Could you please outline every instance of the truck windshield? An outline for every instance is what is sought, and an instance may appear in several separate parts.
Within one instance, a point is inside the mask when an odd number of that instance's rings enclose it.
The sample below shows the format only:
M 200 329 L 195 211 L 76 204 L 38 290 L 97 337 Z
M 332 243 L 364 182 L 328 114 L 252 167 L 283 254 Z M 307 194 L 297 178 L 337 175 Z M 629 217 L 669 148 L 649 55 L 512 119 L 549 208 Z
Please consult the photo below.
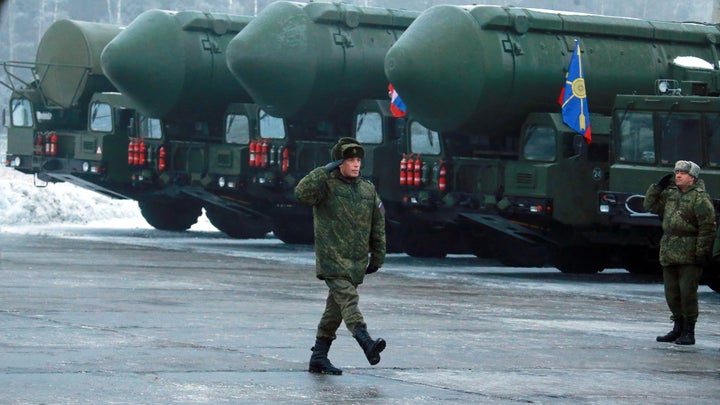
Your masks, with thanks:
M 696 162 L 702 162 L 702 144 L 700 128 L 700 115 L 687 113 L 658 113 L 657 118 L 660 125 L 661 159 L 661 164 L 671 164 L 678 160 L 690 160 Z
M 440 155 L 441 149 L 438 133 L 426 128 L 414 120 L 410 125 L 411 137 L 411 152 L 426 155 Z
M 111 108 L 109 104 L 96 102 L 90 106 L 91 114 L 90 128 L 92 131 L 105 132 L 112 132 L 112 119 Z
M 557 150 L 555 139 L 556 137 L 554 128 L 534 125 L 527 128 L 526 133 L 526 141 L 522 151 L 524 159 L 530 161 L 538 161 L 551 162 L 556 160 Z
M 618 152 L 617 159 L 622 162 L 651 164 L 655 163 L 655 143 L 653 133 L 653 118 L 651 112 L 623 111 L 625 112 L 615 112 L 616 122 L 620 122 L 620 127 L 616 129 L 618 134 L 617 141 Z M 624 118 L 622 121 L 618 120 L 619 114 L 622 114 Z
M 141 116 L 140 119 L 139 131 L 142 138 L 157 139 L 162 139 L 161 121 L 158 119 Z
M 708 148 L 708 159 L 709 166 L 716 167 L 720 166 L 720 114 L 708 114 L 706 117 L 706 127 L 708 132 L 707 136 L 708 138 L 707 142 Z
M 261 110 L 260 113 L 260 138 L 281 139 L 285 138 L 285 131 L 284 124 L 282 119 L 274 117 Z
M 12 115 L 11 113 L 12 121 L 12 126 L 19 127 L 28 127 L 32 126 L 31 111 L 31 106 L 29 100 L 25 99 L 12 99 L 11 102 Z
M 356 114 L 355 129 L 355 136 L 357 140 L 364 144 L 368 143 L 371 144 L 378 144 L 382 142 L 382 117 L 378 112 L 373 112 L 369 111 Z
M 227 143 L 244 144 L 248 144 L 250 137 L 249 120 L 247 116 L 238 114 L 227 114 L 225 121 L 225 134 Z

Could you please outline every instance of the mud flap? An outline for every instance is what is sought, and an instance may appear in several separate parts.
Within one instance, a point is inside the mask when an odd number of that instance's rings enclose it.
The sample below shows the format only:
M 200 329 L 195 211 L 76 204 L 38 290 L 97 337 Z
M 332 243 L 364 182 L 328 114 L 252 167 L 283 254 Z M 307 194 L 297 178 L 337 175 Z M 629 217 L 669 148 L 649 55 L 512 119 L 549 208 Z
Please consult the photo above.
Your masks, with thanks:
M 520 225 L 497 215 L 465 213 L 461 213 L 460 215 L 471 220 L 475 223 L 487 228 L 490 232 L 495 233 L 533 245 L 542 244 L 555 244 L 555 242 L 542 233 L 538 231 Z
M 259 218 L 269 220 L 271 220 L 271 217 L 263 213 L 246 206 L 243 201 L 237 200 L 232 200 L 215 195 L 200 188 L 190 187 L 186 187 L 181 190 L 182 193 L 215 206 L 221 207 L 232 211 L 246 215 L 252 218 Z
M 475 225 L 479 225 L 488 238 L 493 241 L 490 250 L 495 258 L 505 265 L 517 267 L 541 267 L 549 263 L 551 248 L 557 244 L 540 232 L 520 225 L 496 215 L 474 214 L 459 214 L 472 221 Z

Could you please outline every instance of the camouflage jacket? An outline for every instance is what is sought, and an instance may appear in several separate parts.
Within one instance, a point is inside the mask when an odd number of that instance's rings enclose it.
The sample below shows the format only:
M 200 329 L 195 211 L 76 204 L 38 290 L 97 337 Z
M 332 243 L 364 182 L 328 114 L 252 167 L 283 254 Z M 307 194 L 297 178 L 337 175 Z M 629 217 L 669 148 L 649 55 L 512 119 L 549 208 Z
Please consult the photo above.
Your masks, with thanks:
M 644 207 L 647 211 L 660 215 L 662 219 L 663 234 L 660 245 L 660 253 L 659 257 L 661 265 L 702 264 L 710 257 L 715 234 L 715 210 L 702 180 L 698 179 L 684 194 L 673 183 L 664 190 L 652 184 L 647 191 L 645 198 Z
M 313 207 L 316 260 L 316 276 L 321 279 L 344 278 L 357 285 L 362 284 L 368 264 L 379 267 L 383 266 L 386 249 L 384 208 L 373 184 L 367 180 L 360 178 L 351 179 L 343 177 L 337 169 L 329 173 L 321 166 L 312 171 L 299 182 L 295 189 L 295 194 L 300 202 Z

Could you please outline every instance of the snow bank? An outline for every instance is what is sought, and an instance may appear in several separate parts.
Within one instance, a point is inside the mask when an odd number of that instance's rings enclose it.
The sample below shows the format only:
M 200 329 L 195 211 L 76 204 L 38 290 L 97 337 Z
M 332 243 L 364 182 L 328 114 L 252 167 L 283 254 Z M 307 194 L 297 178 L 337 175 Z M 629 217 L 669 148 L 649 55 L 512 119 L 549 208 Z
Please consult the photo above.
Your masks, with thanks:
M 93 223 L 100 226 L 152 229 L 142 216 L 136 201 L 113 199 L 68 183 L 52 183 L 44 187 L 35 187 L 33 176 L 21 173 L 4 165 L 7 143 L 4 133 L 0 133 L 0 232 L 4 226 L 20 229 L 24 229 L 38 225 L 61 224 L 76 224 L 80 225 Z M 203 214 L 190 229 L 207 232 L 219 232 Z
M 33 183 L 33 176 L 21 173 L 1 165 L 0 170 L 0 225 L 20 225 L 66 223 L 84 224 L 90 222 L 120 218 L 134 219 L 142 219 L 137 202 L 124 200 L 114 200 L 94 192 L 66 183 L 49 184 L 45 187 L 36 187 Z

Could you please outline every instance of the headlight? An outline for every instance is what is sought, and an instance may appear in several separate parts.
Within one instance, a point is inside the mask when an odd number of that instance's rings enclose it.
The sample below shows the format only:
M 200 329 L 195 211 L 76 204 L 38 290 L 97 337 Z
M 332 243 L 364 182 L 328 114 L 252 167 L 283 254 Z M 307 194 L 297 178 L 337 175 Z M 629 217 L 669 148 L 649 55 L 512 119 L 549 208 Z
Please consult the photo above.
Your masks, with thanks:
M 224 177 L 220 177 L 218 180 L 218 184 L 221 188 L 225 187 L 226 183 L 226 179 Z
M 82 171 L 86 173 L 90 170 L 90 166 L 89 162 L 83 162 L 82 167 Z
M 21 159 L 19 156 L 15 156 L 12 161 L 11 164 L 13 167 L 20 167 L 21 163 Z

